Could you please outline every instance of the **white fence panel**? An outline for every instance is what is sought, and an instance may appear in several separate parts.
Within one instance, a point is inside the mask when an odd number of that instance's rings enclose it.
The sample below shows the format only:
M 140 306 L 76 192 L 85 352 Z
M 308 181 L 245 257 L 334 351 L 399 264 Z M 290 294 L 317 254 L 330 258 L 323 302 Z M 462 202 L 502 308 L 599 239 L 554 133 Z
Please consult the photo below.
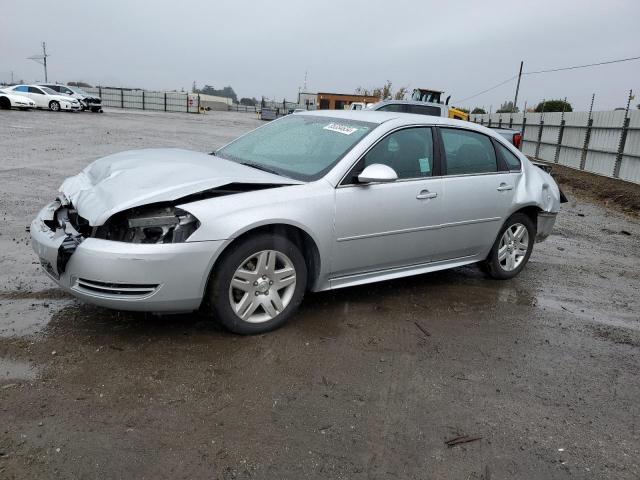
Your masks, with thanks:
M 508 127 L 511 118 L 512 128 L 523 129 L 524 123 L 524 134 L 521 150 L 525 155 L 536 156 L 540 159 L 603 175 L 640 183 L 640 110 L 631 110 L 627 113 L 623 111 L 592 112 L 591 118 L 588 112 L 544 113 L 474 115 L 470 117 L 472 121 L 486 125 L 491 121 L 491 125 Z M 626 132 L 623 154 L 619 156 L 619 150 L 626 114 L 630 125 Z M 544 118 L 541 132 L 540 117 Z M 559 147 L 558 140 L 562 129 L 562 135 Z M 619 159 L 619 168 L 616 173 L 616 163 Z M 590 117 L 593 123 L 589 129 Z M 585 149 L 587 134 L 589 138 Z M 564 127 L 560 124 L 564 118 Z

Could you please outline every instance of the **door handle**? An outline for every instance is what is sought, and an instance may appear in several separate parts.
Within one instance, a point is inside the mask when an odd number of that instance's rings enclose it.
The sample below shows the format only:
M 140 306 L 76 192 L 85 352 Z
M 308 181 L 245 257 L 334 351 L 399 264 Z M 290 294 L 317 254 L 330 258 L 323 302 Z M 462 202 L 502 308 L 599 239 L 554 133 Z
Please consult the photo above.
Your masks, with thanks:
M 437 197 L 437 193 L 435 192 L 430 192 L 427 190 L 422 190 L 416 197 L 416 199 L 422 200 L 423 199 L 432 199 Z
M 497 187 L 497 191 L 506 191 L 514 189 L 512 185 L 508 185 L 505 183 L 501 183 L 499 187 Z

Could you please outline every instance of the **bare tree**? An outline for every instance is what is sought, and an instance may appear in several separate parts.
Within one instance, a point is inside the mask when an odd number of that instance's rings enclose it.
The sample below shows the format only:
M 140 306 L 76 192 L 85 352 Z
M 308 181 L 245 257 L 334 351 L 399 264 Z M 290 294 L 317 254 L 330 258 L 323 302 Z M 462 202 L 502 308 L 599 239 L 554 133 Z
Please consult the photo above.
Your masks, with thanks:
M 402 87 L 394 93 L 393 90 L 393 85 L 391 81 L 387 80 L 384 85 L 370 89 L 365 88 L 361 87 L 356 88 L 355 93 L 359 95 L 364 95 L 377 97 L 381 100 L 386 100 L 393 99 L 400 100 L 404 99 L 408 91 L 408 87 Z

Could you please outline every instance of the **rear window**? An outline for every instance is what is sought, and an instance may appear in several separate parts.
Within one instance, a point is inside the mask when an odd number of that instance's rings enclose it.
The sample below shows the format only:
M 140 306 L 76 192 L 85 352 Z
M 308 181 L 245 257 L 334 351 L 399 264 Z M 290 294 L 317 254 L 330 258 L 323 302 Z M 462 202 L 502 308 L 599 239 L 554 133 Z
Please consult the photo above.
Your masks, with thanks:
M 498 146 L 498 150 L 500 154 L 508 166 L 509 170 L 521 170 L 521 164 L 519 159 L 509 149 L 498 142 L 496 142 Z
M 377 111 L 396 112 L 406 112 L 405 105 L 403 104 L 389 104 L 381 107 L 377 109 Z
M 436 116 L 440 116 L 441 110 L 439 107 L 422 105 L 407 105 L 407 113 L 411 113 L 418 114 Z

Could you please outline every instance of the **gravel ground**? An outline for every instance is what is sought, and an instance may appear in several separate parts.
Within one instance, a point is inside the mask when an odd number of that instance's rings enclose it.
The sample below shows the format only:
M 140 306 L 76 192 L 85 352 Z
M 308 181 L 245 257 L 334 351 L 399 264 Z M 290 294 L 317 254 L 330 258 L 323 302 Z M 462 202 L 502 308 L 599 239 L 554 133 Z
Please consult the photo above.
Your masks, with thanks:
M 207 152 L 261 123 L 253 115 L 223 112 L 194 115 L 109 110 L 101 114 L 0 111 L 0 458 L 0 479 L 66 478 L 158 478 L 529 479 L 640 479 L 640 296 L 640 221 L 570 187 L 553 235 L 535 248 L 527 268 L 514 280 L 499 282 L 485 278 L 475 266 L 307 296 L 299 315 L 284 328 L 266 335 L 246 337 L 231 336 L 202 314 L 161 317 L 117 312 L 81 304 L 57 289 L 41 272 L 24 229 L 38 209 L 53 198 L 61 181 L 98 157 L 126 149 L 166 146 L 184 147 Z M 477 440 L 448 447 L 446 441 L 462 436 Z

